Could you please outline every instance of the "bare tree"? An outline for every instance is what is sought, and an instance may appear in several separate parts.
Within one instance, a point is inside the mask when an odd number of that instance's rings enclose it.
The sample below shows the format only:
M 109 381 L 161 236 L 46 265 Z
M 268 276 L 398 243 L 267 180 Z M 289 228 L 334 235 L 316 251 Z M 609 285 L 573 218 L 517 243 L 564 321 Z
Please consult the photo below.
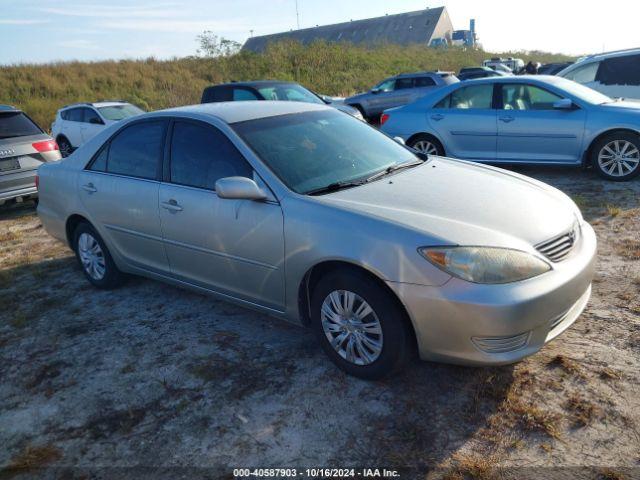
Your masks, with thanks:
M 235 41 L 224 38 L 217 35 L 211 31 L 207 30 L 196 37 L 196 38 L 200 46 L 197 51 L 198 56 L 211 57 L 229 56 L 240 52 L 241 44 Z

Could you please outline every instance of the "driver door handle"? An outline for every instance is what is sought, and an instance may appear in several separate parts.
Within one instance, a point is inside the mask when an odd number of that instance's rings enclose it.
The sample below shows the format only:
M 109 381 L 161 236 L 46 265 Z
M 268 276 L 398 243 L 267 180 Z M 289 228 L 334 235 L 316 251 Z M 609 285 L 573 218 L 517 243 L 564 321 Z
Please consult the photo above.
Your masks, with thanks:
M 516 119 L 512 116 L 501 116 L 503 117 L 499 117 L 499 120 L 505 123 L 509 123 L 515 120 Z
M 94 183 L 87 183 L 89 184 L 82 185 L 82 187 L 81 188 L 89 193 L 93 193 L 97 192 L 97 190 L 93 184 Z
M 183 208 L 178 204 L 176 200 L 172 199 L 171 199 L 167 202 L 162 202 L 161 204 L 162 208 L 174 213 L 183 211 Z
M 431 119 L 436 120 L 434 121 L 439 121 L 445 118 L 443 114 L 433 114 L 432 116 L 431 114 Z

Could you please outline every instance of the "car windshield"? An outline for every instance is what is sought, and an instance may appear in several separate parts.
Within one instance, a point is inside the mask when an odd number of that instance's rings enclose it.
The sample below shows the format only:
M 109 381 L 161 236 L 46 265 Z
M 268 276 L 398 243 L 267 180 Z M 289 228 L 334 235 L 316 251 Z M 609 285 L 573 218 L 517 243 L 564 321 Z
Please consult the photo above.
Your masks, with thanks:
M 295 101 L 307 103 L 324 104 L 324 102 L 317 96 L 300 85 L 292 84 L 284 84 L 280 85 L 276 85 L 260 88 L 257 89 L 266 100 L 291 101 Z
M 133 105 L 129 104 L 122 104 L 120 105 L 114 105 L 110 106 L 98 107 L 99 111 L 104 118 L 108 120 L 117 121 L 121 120 L 138 115 L 142 114 L 145 112 L 137 107 Z
M 597 91 L 576 82 L 570 80 L 558 78 L 557 80 L 559 86 L 568 93 L 588 103 L 599 105 L 599 104 L 610 103 L 614 101 L 613 99 Z
M 394 165 L 417 161 L 416 156 L 409 150 L 377 130 L 354 118 L 334 110 L 324 110 L 271 117 L 232 124 L 234 129 L 277 176 L 292 190 L 298 193 L 307 194 L 336 184 L 361 181 Z
M 12 138 L 17 137 L 35 135 L 43 133 L 41 129 L 22 112 L 2 112 L 0 115 L 0 139 Z

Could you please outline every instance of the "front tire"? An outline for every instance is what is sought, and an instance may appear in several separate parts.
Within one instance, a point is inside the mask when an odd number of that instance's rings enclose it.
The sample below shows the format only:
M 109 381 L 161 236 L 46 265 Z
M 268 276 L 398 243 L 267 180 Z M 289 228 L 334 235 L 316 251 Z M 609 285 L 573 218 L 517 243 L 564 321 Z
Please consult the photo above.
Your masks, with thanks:
M 591 155 L 591 161 L 594 168 L 599 175 L 607 180 L 616 181 L 628 181 L 640 174 L 640 136 L 625 132 L 613 133 L 602 138 L 594 145 Z
M 77 226 L 74 235 L 74 248 L 77 259 L 84 274 L 91 284 L 100 289 L 112 289 L 117 287 L 122 284 L 124 280 L 124 276 L 117 268 L 103 240 L 93 227 L 87 223 L 82 223 Z
M 380 379 L 400 370 L 406 365 L 411 356 L 411 346 L 412 338 L 404 312 L 392 294 L 366 274 L 351 269 L 328 273 L 318 283 L 313 291 L 311 304 L 313 329 L 325 352 L 336 365 L 350 375 L 369 380 Z
M 432 137 L 428 135 L 421 134 L 411 139 L 411 140 L 408 144 L 409 147 L 414 149 L 421 153 L 428 154 L 426 155 L 444 156 L 445 152 L 443 147 L 439 141 Z

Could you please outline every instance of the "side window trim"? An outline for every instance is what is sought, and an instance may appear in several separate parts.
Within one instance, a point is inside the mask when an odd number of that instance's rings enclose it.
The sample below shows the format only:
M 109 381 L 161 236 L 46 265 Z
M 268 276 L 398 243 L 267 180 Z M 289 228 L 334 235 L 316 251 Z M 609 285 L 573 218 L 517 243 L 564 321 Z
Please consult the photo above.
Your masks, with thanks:
M 255 175 L 257 174 L 251 163 L 247 160 L 245 156 L 230 139 L 227 134 L 217 127 L 206 122 L 189 118 L 179 118 L 175 117 L 170 120 L 170 125 L 168 126 L 165 141 L 165 150 L 162 173 L 161 181 L 168 184 L 197 190 L 210 192 L 216 194 L 215 188 L 200 187 L 173 182 L 171 179 L 172 142 L 174 127 L 176 123 L 188 123 L 202 127 L 210 130 L 215 129 L 224 137 L 237 152 L 239 157 L 242 159 L 253 173 Z
M 163 151 L 158 160 L 159 163 L 156 169 L 156 177 L 152 179 L 148 178 L 108 172 L 109 154 L 107 156 L 104 172 L 100 171 L 93 172 L 121 177 L 130 178 L 146 181 L 158 182 L 162 180 L 163 173 L 163 169 L 167 135 L 169 123 L 166 117 L 152 117 L 131 122 L 114 132 L 94 154 L 86 165 L 83 170 L 94 171 L 90 169 L 105 148 L 109 150 L 113 140 L 121 133 L 129 128 L 140 124 L 162 122 L 163 124 L 163 138 L 161 143 Z

